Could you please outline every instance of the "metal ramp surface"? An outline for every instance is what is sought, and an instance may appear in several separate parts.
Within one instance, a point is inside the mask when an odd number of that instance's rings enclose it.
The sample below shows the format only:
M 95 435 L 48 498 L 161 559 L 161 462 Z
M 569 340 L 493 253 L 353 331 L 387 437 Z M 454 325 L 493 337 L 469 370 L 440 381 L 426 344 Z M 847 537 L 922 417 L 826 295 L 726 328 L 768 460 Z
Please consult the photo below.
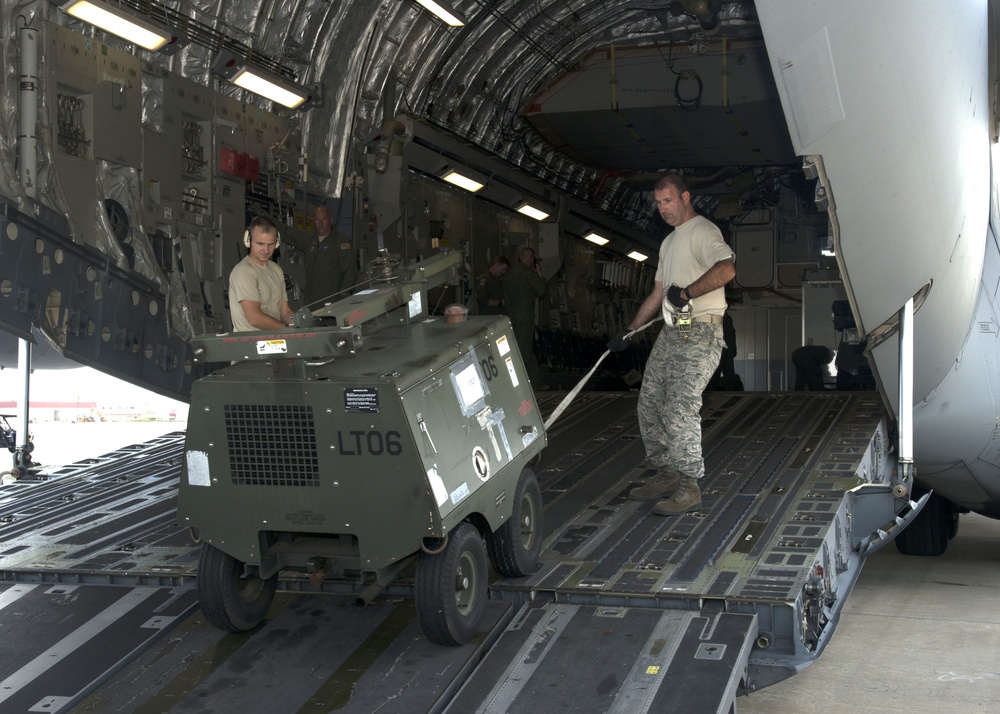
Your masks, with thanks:
M 524 607 L 445 711 L 454 713 L 505 714 L 563 711 L 623 714 L 713 712 L 731 712 L 756 632 L 756 616 L 718 612 L 710 615 L 678 610 L 533 603 Z
M 178 433 L 0 488 L 0 625 L 16 635 L 0 660 L 0 692 L 27 711 L 179 712 L 213 710 L 388 712 L 544 711 L 730 711 L 738 694 L 791 675 L 819 656 L 861 564 L 849 519 L 849 491 L 864 482 L 887 480 L 881 405 L 872 394 L 707 394 L 703 413 L 708 471 L 703 510 L 668 520 L 649 513 L 652 503 L 627 500 L 628 490 L 648 474 L 635 424 L 635 393 L 583 393 L 549 432 L 549 445 L 535 469 L 543 491 L 546 530 L 540 570 L 528 578 L 496 580 L 480 637 L 466 647 L 442 648 L 424 641 L 416 620 L 407 572 L 367 609 L 353 606 L 357 591 L 286 578 L 264 625 L 238 636 L 217 631 L 201 618 L 195 603 L 196 545 L 173 523 L 184 436 Z M 538 401 L 543 412 L 553 411 L 562 394 L 542 394 Z M 52 625 L 33 634 L 32 621 Z

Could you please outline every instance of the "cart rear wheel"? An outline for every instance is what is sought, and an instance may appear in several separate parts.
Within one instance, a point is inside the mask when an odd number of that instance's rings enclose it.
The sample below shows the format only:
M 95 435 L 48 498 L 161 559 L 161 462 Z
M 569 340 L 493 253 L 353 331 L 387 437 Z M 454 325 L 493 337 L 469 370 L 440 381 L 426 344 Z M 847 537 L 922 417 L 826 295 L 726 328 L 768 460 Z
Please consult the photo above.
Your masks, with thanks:
M 445 548 L 434 554 L 420 553 L 416 574 L 416 607 L 422 631 L 428 640 L 437 644 L 454 646 L 467 643 L 477 634 L 486 603 L 488 574 L 486 552 L 483 541 L 475 527 L 468 523 L 460 523 L 450 534 Z
M 197 581 L 198 594 L 201 608 L 207 620 L 217 628 L 232 632 L 251 630 L 263 621 L 273 600 L 277 584 L 277 573 L 266 579 L 255 576 L 243 577 L 243 563 L 205 542 L 201 548 Z
M 492 565 L 499 574 L 511 577 L 521 577 L 532 573 L 536 566 L 541 548 L 542 534 L 542 498 L 536 476 L 531 469 L 525 468 L 520 475 L 515 491 L 511 516 L 497 531 L 487 536 L 487 546 Z

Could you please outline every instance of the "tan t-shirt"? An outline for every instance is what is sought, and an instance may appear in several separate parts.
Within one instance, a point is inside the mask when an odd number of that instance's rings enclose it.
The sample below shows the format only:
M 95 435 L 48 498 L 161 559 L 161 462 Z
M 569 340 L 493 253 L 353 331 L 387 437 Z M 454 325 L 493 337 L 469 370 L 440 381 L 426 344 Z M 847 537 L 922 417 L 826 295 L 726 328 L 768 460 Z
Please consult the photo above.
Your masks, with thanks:
M 281 305 L 287 298 L 283 271 L 275 262 L 269 261 L 266 266 L 260 266 L 248 255 L 234 267 L 230 275 L 229 286 L 230 309 L 234 332 L 241 331 L 254 331 L 258 329 L 249 323 L 240 304 L 241 299 L 259 302 L 262 312 L 281 322 Z
M 655 280 L 663 283 L 663 300 L 662 309 L 665 320 L 671 325 L 674 321 L 672 315 L 676 310 L 667 298 L 667 290 L 672 283 L 683 289 L 695 281 L 720 260 L 734 259 L 733 252 L 722 238 L 721 232 L 715 224 L 699 214 L 667 235 L 661 244 Z M 692 313 L 694 317 L 710 314 L 723 315 L 727 306 L 724 288 L 721 287 L 691 300 Z

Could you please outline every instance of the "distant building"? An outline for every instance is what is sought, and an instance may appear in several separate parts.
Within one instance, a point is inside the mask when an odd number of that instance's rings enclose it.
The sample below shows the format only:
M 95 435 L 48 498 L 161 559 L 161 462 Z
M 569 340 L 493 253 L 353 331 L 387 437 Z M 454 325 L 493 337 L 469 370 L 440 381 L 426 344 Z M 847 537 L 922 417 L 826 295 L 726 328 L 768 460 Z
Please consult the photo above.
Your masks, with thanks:
M 54 421 L 69 422 L 97 420 L 97 401 L 75 401 L 29 401 L 29 417 L 31 421 Z M 14 414 L 17 409 L 17 401 L 0 401 L 0 413 Z

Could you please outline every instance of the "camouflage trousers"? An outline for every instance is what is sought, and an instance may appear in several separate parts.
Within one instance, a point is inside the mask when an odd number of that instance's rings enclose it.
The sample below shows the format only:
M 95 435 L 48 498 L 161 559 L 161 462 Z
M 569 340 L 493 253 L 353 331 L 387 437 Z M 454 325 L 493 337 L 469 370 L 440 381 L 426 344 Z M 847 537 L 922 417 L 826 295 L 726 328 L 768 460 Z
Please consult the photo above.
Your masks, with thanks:
M 689 477 L 700 479 L 706 474 L 702 452 L 701 417 L 702 393 L 718 364 L 724 344 L 721 325 L 694 322 L 687 333 L 665 324 L 656 340 L 646 365 L 637 408 L 639 426 L 649 463 L 658 468 L 669 468 Z

